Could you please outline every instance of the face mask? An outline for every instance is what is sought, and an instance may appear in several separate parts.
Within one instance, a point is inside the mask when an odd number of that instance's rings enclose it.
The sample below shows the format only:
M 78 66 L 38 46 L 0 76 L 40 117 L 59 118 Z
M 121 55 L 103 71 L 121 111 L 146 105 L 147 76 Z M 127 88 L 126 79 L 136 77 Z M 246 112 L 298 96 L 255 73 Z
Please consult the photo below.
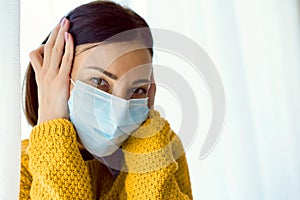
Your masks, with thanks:
M 145 121 L 148 116 L 148 98 L 126 100 L 112 95 L 82 82 L 77 80 L 70 97 L 68 103 L 71 121 L 75 127 L 81 143 L 87 150 L 97 158 L 110 155 L 116 151 L 119 147 L 129 136 L 136 129 Z

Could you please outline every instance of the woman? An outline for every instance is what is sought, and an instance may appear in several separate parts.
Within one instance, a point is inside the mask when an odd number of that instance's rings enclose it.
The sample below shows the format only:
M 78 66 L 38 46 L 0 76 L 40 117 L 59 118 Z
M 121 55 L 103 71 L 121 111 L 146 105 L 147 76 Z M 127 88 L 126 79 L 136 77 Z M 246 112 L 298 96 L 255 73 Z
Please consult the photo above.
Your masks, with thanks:
M 154 103 L 155 91 L 151 65 L 153 52 L 152 47 L 153 42 L 150 30 L 147 24 L 141 17 L 131 10 L 109 1 L 96 1 L 78 7 L 71 11 L 53 30 L 49 36 L 39 48 L 30 53 L 30 62 L 26 76 L 26 86 L 25 113 L 28 121 L 33 127 L 29 140 L 23 140 L 22 145 L 20 199 L 180 199 L 192 199 L 188 168 L 183 148 L 178 138 L 171 129 L 167 121 L 160 117 L 158 112 L 151 109 Z

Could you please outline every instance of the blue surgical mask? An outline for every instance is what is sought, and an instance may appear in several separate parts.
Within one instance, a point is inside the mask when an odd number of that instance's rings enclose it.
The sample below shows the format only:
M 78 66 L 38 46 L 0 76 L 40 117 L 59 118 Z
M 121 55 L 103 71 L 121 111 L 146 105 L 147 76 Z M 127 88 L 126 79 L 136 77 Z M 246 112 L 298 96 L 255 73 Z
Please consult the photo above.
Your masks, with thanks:
M 102 157 L 110 155 L 116 151 L 120 146 L 129 136 L 136 129 L 145 121 L 148 116 L 148 98 L 134 99 L 126 100 L 110 94 L 91 86 L 81 81 L 77 80 L 71 93 L 68 103 L 71 121 L 75 127 L 81 143 L 90 153 L 96 157 Z

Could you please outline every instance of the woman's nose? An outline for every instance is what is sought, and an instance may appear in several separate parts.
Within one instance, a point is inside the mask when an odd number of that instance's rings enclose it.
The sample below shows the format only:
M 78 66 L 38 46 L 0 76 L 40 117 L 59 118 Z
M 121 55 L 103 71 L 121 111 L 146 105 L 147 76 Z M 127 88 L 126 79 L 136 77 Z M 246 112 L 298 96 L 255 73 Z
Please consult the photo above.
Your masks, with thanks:
M 112 92 L 112 95 L 116 96 L 123 99 L 128 100 L 130 99 L 130 95 L 128 93 L 128 89 L 124 87 L 120 86 L 119 86 L 115 88 L 114 88 Z

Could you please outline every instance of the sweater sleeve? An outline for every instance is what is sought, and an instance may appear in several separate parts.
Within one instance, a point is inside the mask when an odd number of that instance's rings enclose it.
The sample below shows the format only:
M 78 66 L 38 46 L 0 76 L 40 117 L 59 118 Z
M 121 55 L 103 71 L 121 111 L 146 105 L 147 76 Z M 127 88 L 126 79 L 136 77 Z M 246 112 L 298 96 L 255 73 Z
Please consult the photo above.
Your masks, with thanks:
M 172 199 L 185 200 L 192 199 L 192 195 L 187 165 L 183 149 L 179 139 L 170 128 L 168 122 L 161 118 L 151 119 L 155 121 L 155 126 L 145 125 L 145 129 L 155 129 L 150 133 L 141 129 L 128 138 L 122 146 L 123 151 L 127 168 L 127 177 L 126 175 L 124 186 L 127 198 L 131 200 L 144 199 Z
M 79 151 L 76 140 L 76 133 L 71 121 L 64 119 L 56 119 L 44 122 L 34 127 L 31 133 L 29 142 L 28 155 L 29 170 L 32 176 L 32 180 L 29 180 L 28 171 L 22 168 L 21 173 L 21 185 L 20 196 L 25 197 L 22 199 L 53 199 L 57 200 L 68 199 L 93 199 L 91 186 L 91 182 L 87 167 L 84 162 Z
M 19 199 L 21 200 L 25 200 L 30 199 L 30 190 L 32 181 L 32 177 L 29 171 L 28 166 L 28 158 L 27 149 L 29 142 L 28 138 L 27 140 L 22 140 L 21 157 L 21 163 L 20 182 L 20 186 Z

